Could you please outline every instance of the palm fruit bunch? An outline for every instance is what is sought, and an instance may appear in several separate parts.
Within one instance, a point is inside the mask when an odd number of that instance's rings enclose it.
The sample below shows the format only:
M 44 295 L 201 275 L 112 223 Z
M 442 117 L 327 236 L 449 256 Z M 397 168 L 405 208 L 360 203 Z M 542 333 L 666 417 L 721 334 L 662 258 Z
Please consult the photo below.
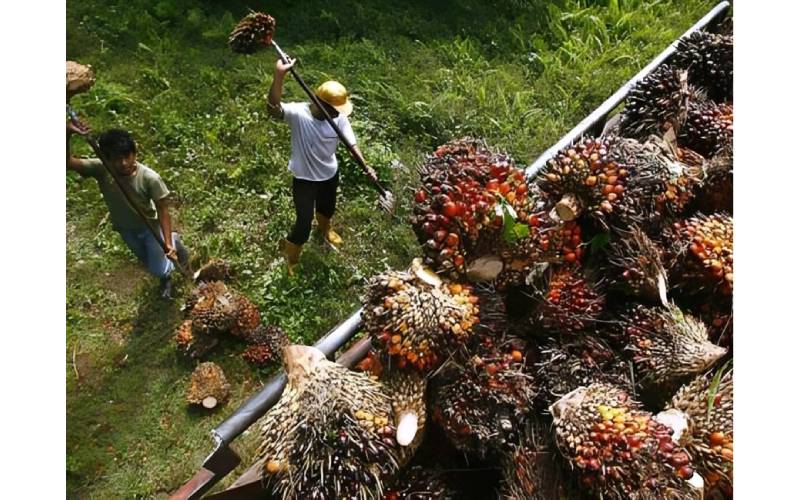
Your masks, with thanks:
M 534 289 L 533 296 L 537 303 L 533 313 L 532 322 L 543 329 L 564 334 L 575 334 L 584 330 L 595 323 L 603 311 L 605 303 L 605 296 L 596 280 L 580 268 L 574 266 L 561 266 L 548 270 Z
M 733 214 L 733 159 L 732 148 L 729 146 L 724 148 L 703 165 L 705 174 L 702 185 L 697 188 L 695 208 L 699 211 L 704 213 L 725 212 Z
M 284 498 L 371 498 L 382 495 L 384 478 L 397 471 L 395 429 L 391 421 L 391 402 L 384 388 L 379 382 L 363 373 L 354 372 L 341 365 L 327 360 L 321 351 L 312 347 L 293 345 L 283 349 L 284 363 L 288 380 L 280 399 L 265 416 L 261 430 L 263 439 L 258 454 L 263 465 L 263 479 L 273 493 Z
M 622 347 L 628 358 L 632 360 L 635 368 L 637 385 L 643 388 L 649 397 L 657 401 L 666 393 L 670 394 L 682 383 L 690 377 L 703 372 L 726 354 L 727 350 L 710 342 L 705 325 L 693 317 L 683 313 L 675 304 L 669 304 L 665 307 L 652 307 L 639 304 L 630 307 L 620 315 L 619 324 L 609 329 L 610 336 Z
M 232 274 L 229 263 L 221 259 L 215 258 L 210 260 L 204 265 L 196 271 L 193 277 L 196 282 L 211 281 L 224 281 L 230 278 Z
M 626 391 L 608 384 L 594 384 L 574 390 L 551 406 L 557 448 L 578 476 L 582 488 L 596 498 L 631 498 L 636 499 L 673 498 L 678 499 L 701 498 L 688 479 L 695 477 L 695 470 L 688 453 L 671 439 L 672 429 L 660 423 L 648 412 L 640 410 L 640 405 L 629 397 Z
M 174 337 L 177 349 L 179 353 L 192 359 L 199 359 L 212 349 L 218 344 L 218 338 L 211 334 L 194 330 L 192 320 L 185 320 L 179 326 Z
M 614 222 L 626 226 L 644 219 L 655 219 L 656 195 L 665 192 L 669 174 L 665 161 L 656 156 L 657 151 L 639 155 L 638 149 L 644 147 L 633 140 L 613 137 L 586 139 L 559 152 L 538 174 L 537 184 L 546 198 L 548 206 L 553 206 L 556 216 L 563 220 L 572 220 L 584 214 L 607 230 Z
M 731 35 L 716 34 L 703 31 L 695 31 L 688 37 L 679 39 L 675 54 L 672 56 L 674 64 L 682 68 L 688 69 L 690 83 L 707 89 L 712 97 L 719 100 L 731 100 L 733 96 L 733 39 Z
M 235 296 L 222 281 L 201 282 L 192 292 L 184 308 L 188 311 L 188 318 L 192 320 L 193 330 L 205 333 L 219 333 L 228 331 L 235 323 L 238 317 Z
M 734 325 L 732 304 L 730 300 L 704 302 L 695 306 L 693 311 L 704 323 L 707 327 L 710 340 L 716 344 L 728 348 L 732 354 L 733 340 L 733 329 Z
M 638 225 L 653 232 L 663 224 L 665 218 L 671 218 L 681 215 L 694 197 L 694 189 L 702 183 L 702 156 L 700 165 L 695 165 L 682 160 L 675 144 L 653 135 L 643 143 L 632 139 L 615 139 L 611 157 L 619 163 L 626 165 L 629 172 L 628 187 L 629 195 L 616 214 L 625 226 Z
M 601 382 L 631 389 L 628 363 L 600 337 L 592 334 L 586 334 L 563 340 L 551 338 L 542 343 L 537 366 L 537 382 L 540 388 L 538 399 L 543 407 L 547 407 L 565 395 L 581 386 L 587 386 L 595 382 Z
M 632 138 L 643 139 L 651 134 L 662 135 L 667 125 L 677 132 L 683 124 L 688 113 L 689 102 L 698 92 L 688 85 L 688 71 L 669 65 L 661 65 L 636 84 L 628 93 L 623 111 L 621 112 L 620 135 Z
M 565 498 L 574 498 L 578 497 L 558 460 L 558 454 L 548 429 L 539 422 L 532 420 L 526 426 L 513 450 L 503 456 L 501 461 L 502 483 L 498 497 L 505 500 L 545 500 Z
M 256 305 L 245 296 L 237 293 L 234 296 L 235 320 L 229 330 L 231 334 L 237 337 L 242 337 L 254 330 L 260 325 L 260 313 Z
M 607 256 L 608 268 L 605 275 L 609 278 L 609 288 L 628 296 L 635 297 L 648 302 L 667 304 L 667 273 L 661 260 L 661 249 L 638 227 L 634 226 L 629 231 L 621 232 L 612 240 L 607 249 Z
M 285 333 L 280 327 L 273 325 L 260 325 L 245 336 L 245 339 L 249 345 L 242 354 L 242 357 L 250 364 L 254 366 L 264 366 L 270 363 L 274 360 L 280 358 L 280 354 L 284 346 L 288 345 L 289 340 Z
M 711 156 L 726 148 L 731 148 L 733 139 L 733 106 L 729 104 L 720 104 L 711 101 L 691 102 L 686 122 L 680 130 L 679 141 L 684 145 L 703 155 Z
M 66 87 L 67 103 L 75 95 L 86 92 L 92 87 L 95 82 L 95 75 L 90 65 L 83 65 L 73 61 L 66 61 Z
M 441 500 L 458 498 L 457 493 L 453 490 L 444 477 L 443 473 L 418 464 L 404 468 L 391 482 L 391 484 L 384 492 L 382 500 Z
M 271 44 L 273 35 L 275 28 L 275 19 L 271 16 L 267 14 L 259 12 L 251 12 L 239 22 L 229 36 L 228 41 L 229 46 L 233 52 L 243 54 L 251 54 L 266 48 Z
M 188 402 L 192 404 L 201 405 L 206 408 L 210 409 L 227 400 L 230 394 L 230 386 L 221 368 L 213 362 L 205 362 L 198 365 L 191 375 L 190 386 L 187 391 L 186 398 Z
M 406 367 L 422 371 L 434 370 L 450 350 L 463 343 L 470 337 L 473 327 L 478 320 L 477 297 L 471 293 L 471 286 L 444 283 L 436 275 L 421 267 L 417 261 L 413 271 L 390 271 L 372 278 L 368 285 L 364 300 L 363 317 L 366 329 L 401 369 Z
M 402 467 L 408 463 L 421 443 L 424 435 L 424 430 L 427 418 L 426 399 L 427 379 L 419 373 L 394 370 L 382 381 L 390 397 L 394 425 L 397 430 L 396 442 L 399 446 L 398 453 L 398 465 Z
M 454 278 L 464 278 L 473 262 L 492 254 L 491 266 L 497 265 L 490 280 L 506 268 L 515 271 L 517 277 L 522 274 L 532 257 L 545 250 L 538 247 L 540 232 L 549 234 L 556 222 L 547 220 L 544 213 L 537 213 L 522 170 L 517 168 L 508 156 L 491 153 L 482 142 L 467 138 L 448 143 L 438 148 L 419 169 L 423 186 L 415 194 L 414 214 L 410 220 L 425 253 L 425 263 L 438 271 L 442 271 Z
M 437 422 L 453 445 L 461 451 L 474 453 L 480 457 L 511 447 L 518 438 L 518 433 L 524 420 L 529 416 L 537 391 L 534 377 L 526 363 L 527 343 L 521 338 L 497 338 L 485 336 L 476 340 L 474 348 L 461 352 L 443 367 L 434 379 L 429 402 L 432 419 Z
M 679 445 L 687 450 L 697 468 L 698 472 L 704 479 L 707 496 L 713 490 L 720 490 L 726 497 L 732 497 L 733 493 L 733 371 L 721 369 L 714 377 L 709 374 L 702 375 L 680 389 L 675 395 L 664 414 L 672 414 L 668 418 L 679 418 L 681 423 L 682 432 L 674 437 Z
M 723 212 L 710 215 L 699 214 L 684 220 L 676 222 L 664 233 L 666 250 L 665 260 L 670 272 L 669 278 L 671 287 L 679 292 L 690 295 L 705 293 L 724 298 L 729 297 L 733 294 L 733 217 Z

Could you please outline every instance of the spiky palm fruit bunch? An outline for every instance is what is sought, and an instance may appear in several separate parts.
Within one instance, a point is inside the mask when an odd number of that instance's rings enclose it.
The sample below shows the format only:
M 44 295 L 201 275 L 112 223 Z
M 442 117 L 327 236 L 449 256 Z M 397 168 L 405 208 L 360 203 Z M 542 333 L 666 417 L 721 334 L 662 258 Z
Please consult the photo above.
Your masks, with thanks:
M 734 324 L 732 302 L 724 300 L 718 301 L 703 302 L 694 306 L 692 310 L 704 323 L 707 327 L 710 341 L 716 344 L 728 348 L 732 353 L 733 341 L 733 334 Z
M 382 495 L 384 478 L 397 470 L 395 431 L 391 419 L 391 402 L 382 385 L 365 374 L 352 371 L 341 365 L 328 361 L 317 348 L 292 345 L 283 350 L 288 381 L 279 401 L 265 416 L 261 429 L 263 442 L 257 454 L 263 462 L 263 478 L 274 493 L 284 498 L 371 498 Z
M 710 215 L 699 214 L 693 217 L 674 223 L 664 234 L 665 246 L 665 262 L 669 271 L 670 286 L 681 294 L 691 295 L 706 294 L 724 298 L 732 296 L 734 280 L 733 267 L 733 217 L 723 212 Z
M 637 384 L 657 400 L 664 393 L 672 393 L 678 386 L 689 378 L 706 370 L 727 353 L 726 349 L 709 342 L 705 325 L 693 317 L 684 313 L 671 302 L 665 307 L 651 307 L 637 304 L 621 314 L 619 324 L 610 329 L 612 338 L 621 346 L 626 354 L 634 363 Z
M 690 83 L 708 89 L 711 97 L 717 100 L 731 100 L 733 96 L 733 36 L 700 31 L 696 31 L 688 37 L 680 39 L 675 53 L 672 57 L 675 65 L 688 70 Z
M 718 104 L 711 101 L 693 102 L 690 106 L 686 122 L 680 131 L 679 141 L 702 155 L 711 156 L 723 150 L 732 146 L 733 136 L 733 106 L 729 104 Z
M 628 231 L 618 233 L 608 246 L 607 255 L 608 266 L 609 288 L 629 296 L 635 297 L 649 302 L 662 303 L 667 303 L 667 274 L 661 258 L 661 249 L 638 227 L 634 226 Z
M 666 124 L 670 126 L 677 132 L 685 121 L 688 110 L 689 102 L 697 92 L 688 86 L 688 76 L 687 71 L 670 65 L 662 65 L 646 76 L 631 89 L 627 96 L 624 109 L 621 113 L 620 129 L 620 135 L 631 138 L 643 139 L 652 134 L 661 135 L 665 129 Z
M 498 339 L 486 336 L 476 340 L 475 348 L 462 352 L 445 366 L 432 382 L 431 395 L 429 402 L 432 419 L 437 422 L 453 445 L 461 451 L 474 453 L 481 457 L 511 447 L 517 439 L 521 425 L 530 413 L 537 390 L 532 370 L 526 363 L 527 343 L 519 338 Z
M 73 96 L 80 93 L 86 92 L 95 84 L 95 74 L 90 65 L 83 65 L 73 61 L 66 61 L 66 92 L 68 101 Z
M 366 329 L 380 345 L 396 362 L 398 367 L 427 371 L 434 369 L 447 355 L 450 350 L 463 343 L 469 338 L 478 319 L 477 297 L 472 294 L 469 286 L 443 283 L 435 274 L 419 267 L 411 271 L 391 271 L 372 278 L 367 287 L 362 314 Z
M 498 497 L 504 500 L 548 500 L 558 498 L 577 498 L 578 496 L 565 472 L 558 462 L 558 453 L 548 428 L 543 424 L 532 419 L 526 426 L 513 450 L 504 455 L 501 460 L 502 484 Z
M 230 333 L 237 337 L 243 337 L 257 328 L 260 324 L 260 313 L 256 305 L 245 296 L 240 294 L 234 294 L 235 320 L 230 328 Z
M 670 162 L 656 145 L 641 144 L 634 140 L 615 137 L 607 137 L 596 139 L 585 139 L 562 151 L 540 171 L 537 184 L 559 218 L 567 221 L 585 215 L 605 229 L 615 225 L 627 226 L 634 223 L 650 223 L 660 220 L 661 214 L 658 210 L 659 196 L 665 196 L 669 184 L 674 176 L 669 169 Z
M 715 155 L 709 161 L 704 164 L 705 177 L 703 183 L 698 189 L 695 197 L 697 210 L 704 213 L 724 212 L 733 214 L 733 156 L 731 147 L 726 147 Z
M 205 333 L 219 333 L 227 331 L 235 324 L 237 317 L 236 301 L 234 295 L 222 281 L 200 283 L 192 292 L 185 307 L 189 312 L 187 317 L 193 321 L 193 330 Z
M 244 337 L 249 345 L 242 354 L 242 357 L 249 363 L 254 366 L 264 366 L 279 358 L 283 348 L 289 344 L 289 340 L 286 334 L 281 328 L 274 325 L 260 325 L 249 333 Z
M 686 427 L 677 438 L 678 444 L 686 449 L 704 480 L 707 492 L 714 489 L 721 489 L 729 498 L 733 493 L 733 370 L 728 370 L 723 374 L 719 372 L 718 377 L 707 374 L 698 377 L 677 392 L 665 412 L 675 411 L 680 412 L 678 416 L 685 420 Z
M 538 397 L 541 406 L 546 408 L 565 395 L 581 386 L 587 386 L 597 381 L 625 388 L 631 388 L 631 383 L 628 363 L 602 339 L 592 334 L 585 334 L 568 340 L 550 339 L 543 343 L 537 364 L 537 379 L 540 389 Z
M 688 481 L 695 473 L 689 454 L 673 442 L 671 429 L 654 419 L 651 413 L 640 410 L 639 404 L 632 400 L 624 390 L 605 384 L 594 384 L 574 390 L 550 407 L 553 418 L 556 444 L 561 454 L 578 476 L 581 486 L 596 498 L 622 498 L 645 499 L 666 498 L 677 499 L 700 498 Z
M 188 402 L 193 404 L 202 405 L 207 408 L 213 408 L 218 404 L 227 400 L 230 394 L 230 386 L 221 368 L 213 362 L 204 362 L 197 366 L 191 375 L 190 386 L 187 391 L 186 398 Z
M 411 459 L 423 440 L 425 426 L 427 419 L 426 398 L 427 378 L 417 373 L 394 370 L 383 381 L 390 398 L 394 425 L 397 430 L 396 440 L 399 446 L 398 453 L 398 463 L 400 467 L 405 466 Z
M 194 330 L 192 320 L 185 320 L 179 326 L 174 337 L 177 349 L 179 353 L 192 359 L 199 359 L 216 346 L 218 342 L 217 337 L 210 334 Z
M 536 205 L 525 181 L 524 173 L 507 156 L 490 152 L 483 143 L 467 138 L 444 144 L 431 155 L 419 169 L 423 186 L 415 195 L 414 214 L 410 220 L 418 239 L 424 248 L 426 264 L 455 278 L 470 276 L 472 281 L 492 281 L 503 271 L 511 274 L 504 277 L 504 282 L 519 281 L 530 265 L 542 255 L 552 254 L 555 259 L 561 247 L 557 241 L 550 242 L 552 232 L 559 228 L 560 223 L 549 219 Z
M 421 465 L 412 465 L 402 470 L 393 480 L 383 495 L 382 500 L 441 500 L 458 498 L 457 492 L 451 487 L 440 472 Z
M 628 167 L 630 193 L 615 213 L 617 219 L 625 226 L 637 225 L 653 233 L 663 225 L 665 219 L 680 216 L 694 197 L 694 189 L 702 183 L 703 172 L 702 164 L 696 165 L 681 159 L 680 150 L 676 150 L 675 144 L 653 135 L 643 143 L 632 139 L 617 139 L 612 150 L 612 157 Z
M 534 299 L 537 303 L 532 318 L 533 323 L 551 332 L 559 332 L 563 334 L 575 334 L 584 330 L 595 323 L 603 311 L 605 304 L 605 296 L 598 282 L 577 266 L 559 266 L 546 272 L 544 276 L 533 288 Z
M 230 278 L 232 274 L 229 264 L 221 259 L 215 258 L 212 259 L 195 272 L 194 277 L 195 281 L 199 282 L 208 281 L 224 281 Z
M 233 52 L 243 54 L 251 54 L 266 48 L 270 45 L 275 28 L 275 19 L 271 16 L 267 14 L 259 12 L 251 12 L 240 21 L 229 36 L 228 42 L 229 46 Z

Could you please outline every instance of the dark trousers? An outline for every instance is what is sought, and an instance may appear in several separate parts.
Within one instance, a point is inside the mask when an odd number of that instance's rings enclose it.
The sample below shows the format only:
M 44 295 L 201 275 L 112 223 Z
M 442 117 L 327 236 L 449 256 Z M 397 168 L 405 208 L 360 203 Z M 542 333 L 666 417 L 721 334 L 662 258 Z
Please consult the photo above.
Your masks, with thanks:
M 315 211 L 331 219 L 335 211 L 337 189 L 339 182 L 339 175 L 338 171 L 332 178 L 324 181 L 312 181 L 293 178 L 292 193 L 296 215 L 295 223 L 291 232 L 287 238 L 288 241 L 297 245 L 302 245 L 308 241 L 310 234 L 312 222 Z

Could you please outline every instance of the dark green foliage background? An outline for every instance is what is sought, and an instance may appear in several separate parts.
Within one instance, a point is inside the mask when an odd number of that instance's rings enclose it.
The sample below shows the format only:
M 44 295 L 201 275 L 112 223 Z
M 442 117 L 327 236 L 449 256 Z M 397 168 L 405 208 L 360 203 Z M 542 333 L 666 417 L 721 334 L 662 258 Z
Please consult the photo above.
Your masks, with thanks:
M 463 135 L 474 135 L 513 155 L 521 167 L 530 162 L 714 5 L 707 1 L 641 1 L 635 0 L 532 2 L 327 0 L 264 2 L 166 0 L 162 2 L 70 0 L 67 7 L 67 58 L 94 66 L 98 79 L 90 93 L 73 98 L 73 104 L 97 131 L 113 126 L 131 130 L 140 144 L 140 160 L 159 171 L 175 194 L 178 226 L 199 262 L 214 255 L 230 261 L 237 273 L 232 285 L 258 303 L 266 322 L 278 324 L 295 340 L 309 343 L 356 309 L 364 279 L 389 267 L 405 267 L 417 253 L 416 241 L 406 222 L 415 180 L 413 167 L 438 144 Z M 93 181 L 67 175 L 67 481 L 69 498 L 163 498 L 190 477 L 211 449 L 209 430 L 263 384 L 270 372 L 251 369 L 240 358 L 241 345 L 226 342 L 209 357 L 223 367 L 233 388 L 232 400 L 212 415 L 187 408 L 183 397 L 193 365 L 175 358 L 172 335 L 181 318 L 180 300 L 168 304 L 155 299 L 156 283 L 139 268 L 105 218 L 105 208 Z M 288 170 L 289 138 L 287 126 L 266 119 L 265 100 L 275 60 L 273 53 L 237 57 L 226 48 L 227 34 L 248 8 L 270 12 L 278 21 L 276 40 L 300 61 L 298 69 L 312 86 L 330 77 L 342 81 L 352 93 L 356 109 L 351 119 L 362 150 L 400 201 L 395 218 L 374 210 L 374 194 L 355 164 L 341 150 L 342 186 L 336 223 L 345 241 L 338 254 L 326 248 L 317 236 L 306 247 L 297 279 L 287 278 L 276 241 L 287 233 L 293 218 Z M 249 465 L 257 442 L 254 429 L 234 444 Z M 286 100 L 303 99 L 299 86 L 287 80 Z M 88 155 L 88 148 L 75 139 L 75 150 Z M 406 167 L 389 167 L 397 159 Z

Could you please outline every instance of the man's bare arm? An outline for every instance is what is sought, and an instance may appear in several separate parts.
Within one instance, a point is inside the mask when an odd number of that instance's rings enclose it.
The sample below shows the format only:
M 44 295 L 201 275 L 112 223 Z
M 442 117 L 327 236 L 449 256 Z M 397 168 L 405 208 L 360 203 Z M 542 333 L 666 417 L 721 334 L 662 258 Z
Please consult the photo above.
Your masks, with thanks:
M 171 219 L 169 211 L 169 205 L 168 196 L 154 202 L 157 210 L 158 218 L 167 250 L 165 253 L 170 260 L 177 260 L 177 255 L 173 246 L 172 237 Z
M 268 111 L 271 116 L 277 119 L 283 118 L 283 112 L 281 106 L 281 100 L 283 89 L 283 82 L 286 74 L 293 65 L 294 65 L 295 61 L 290 59 L 288 63 L 278 60 L 275 67 L 272 84 L 271 85 L 268 96 Z
M 89 133 L 90 131 L 89 127 L 82 123 L 78 125 L 68 122 L 66 128 L 66 169 L 77 172 L 82 175 L 85 175 L 85 171 L 86 161 L 72 156 L 70 149 L 70 145 L 71 139 L 74 134 L 85 135 Z

